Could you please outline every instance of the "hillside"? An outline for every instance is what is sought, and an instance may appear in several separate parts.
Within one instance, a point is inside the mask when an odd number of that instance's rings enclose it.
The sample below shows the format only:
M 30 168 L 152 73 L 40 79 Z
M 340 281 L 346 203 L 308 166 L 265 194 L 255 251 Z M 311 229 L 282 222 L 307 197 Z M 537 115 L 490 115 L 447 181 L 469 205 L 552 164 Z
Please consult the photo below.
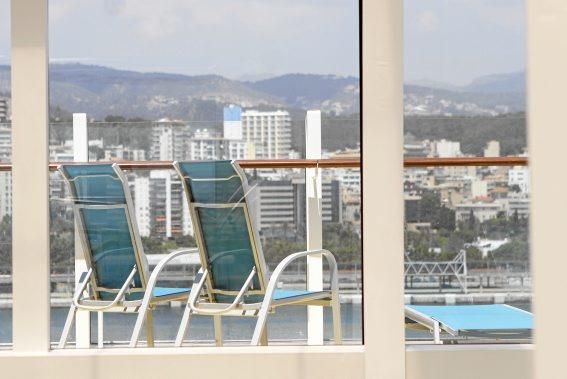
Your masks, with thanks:
M 81 64 L 51 64 L 50 69 L 50 98 L 52 110 L 58 108 L 65 112 L 87 112 L 91 117 L 102 119 L 108 115 L 119 115 L 129 118 L 137 117 L 152 119 L 165 117 L 194 120 L 220 121 L 223 106 L 232 102 L 247 108 L 274 109 L 321 109 L 324 113 L 342 116 L 358 113 L 360 109 L 360 88 L 358 78 L 329 75 L 289 74 L 256 81 L 241 81 L 228 79 L 217 75 L 192 76 L 161 73 L 145 73 Z M 512 73 L 480 77 L 463 87 L 429 81 L 418 82 L 404 85 L 404 103 L 406 115 L 430 116 L 494 116 L 525 111 L 525 73 Z M 10 91 L 9 67 L 0 65 L 0 94 Z
M 287 104 L 293 107 L 303 109 L 322 109 L 337 114 L 354 113 L 358 111 L 360 106 L 359 100 L 360 90 L 358 78 L 350 77 L 341 77 L 329 75 L 293 74 L 290 74 L 254 82 L 247 82 L 251 87 L 285 100 Z
M 234 103 L 246 108 L 256 108 L 271 109 L 280 108 L 319 109 L 337 114 L 357 112 L 359 108 L 359 88 L 357 79 L 318 75 L 287 75 L 257 82 L 249 82 L 233 80 L 216 75 L 191 76 L 161 73 L 143 73 L 97 66 L 77 64 L 51 64 L 50 69 L 50 100 L 52 109 L 57 107 L 72 112 L 87 112 L 91 117 L 102 119 L 108 115 L 120 115 L 128 118 L 137 117 L 152 119 L 166 117 L 190 120 L 202 120 L 219 121 L 222 116 L 222 107 L 227 104 Z M 0 93 L 10 91 L 9 67 L 0 65 Z

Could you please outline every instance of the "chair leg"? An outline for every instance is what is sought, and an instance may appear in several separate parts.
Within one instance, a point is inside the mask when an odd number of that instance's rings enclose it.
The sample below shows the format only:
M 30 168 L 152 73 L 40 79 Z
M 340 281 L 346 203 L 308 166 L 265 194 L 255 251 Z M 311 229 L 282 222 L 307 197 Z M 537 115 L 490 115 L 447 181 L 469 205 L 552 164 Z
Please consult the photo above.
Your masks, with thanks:
M 68 313 L 64 327 L 62 333 L 60 340 L 58 344 L 58 348 L 61 349 L 65 348 L 69 333 L 75 319 L 75 317 L 77 310 L 76 306 L 72 304 Z
M 222 326 L 222 320 L 221 316 L 213 316 L 214 323 L 214 327 L 215 339 L 216 346 L 221 346 L 223 345 Z
M 190 319 L 192 312 L 192 311 L 188 305 L 187 305 L 184 312 L 176 338 L 175 343 L 175 347 L 181 347 L 185 336 L 190 324 Z
M 261 346 L 267 346 L 268 344 L 268 329 L 267 325 L 265 325 L 262 332 L 259 343 L 260 343 Z
M 333 331 L 335 343 L 337 345 L 342 345 L 342 332 L 341 319 L 340 302 L 338 294 L 334 294 L 331 302 L 333 322 Z
M 138 314 L 129 345 L 129 347 L 133 348 L 137 346 L 138 341 L 140 337 L 142 327 L 145 321 L 149 311 L 150 305 L 150 296 L 145 296 L 139 309 Z M 148 344 L 149 346 L 149 339 Z
M 154 334 L 153 311 L 150 307 L 147 311 L 146 322 L 147 345 L 149 347 L 154 347 Z
M 258 319 L 256 325 L 251 342 L 251 345 L 255 346 L 260 345 L 264 333 L 267 338 L 267 328 L 266 324 L 268 313 L 269 307 L 266 306 L 261 308 L 258 315 Z

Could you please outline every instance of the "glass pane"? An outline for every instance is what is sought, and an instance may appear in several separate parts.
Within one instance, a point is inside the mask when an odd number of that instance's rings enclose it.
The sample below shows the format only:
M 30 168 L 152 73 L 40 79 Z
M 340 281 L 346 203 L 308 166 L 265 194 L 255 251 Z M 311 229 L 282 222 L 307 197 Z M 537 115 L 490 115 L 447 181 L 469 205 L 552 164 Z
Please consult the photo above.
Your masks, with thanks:
M 11 197 L 12 189 L 10 172 L 0 172 L 0 349 L 10 348 L 12 341 L 12 277 L 11 256 L 12 252 L 11 245 L 12 232 L 11 227 Z M 11 161 L 11 96 L 10 43 L 10 0 L 0 0 L 0 163 L 7 163 Z
M 322 202 L 323 224 L 323 247 L 335 255 L 338 266 L 343 336 L 346 342 L 355 343 L 361 343 L 362 337 L 362 275 L 361 232 L 361 196 L 360 169 L 325 169 L 322 173 Z M 329 324 L 329 333 L 331 332 Z
M 494 164 L 509 157 L 527 157 L 525 82 L 526 24 L 523 0 L 499 2 L 476 1 L 458 2 L 431 0 L 421 1 L 405 0 L 405 38 L 404 151 L 406 158 L 431 158 L 431 167 L 407 167 L 404 177 L 405 213 L 405 256 L 406 338 L 408 342 L 443 343 L 531 342 L 532 321 L 529 234 L 530 199 L 529 170 L 526 166 L 437 166 L 442 162 L 435 158 L 453 158 L 482 157 Z M 440 339 L 436 334 L 437 322 L 441 330 Z
M 343 0 L 326 3 L 304 1 L 236 3 L 224 0 L 219 3 L 174 2 L 159 4 L 142 1 L 133 6 L 129 3 L 53 1 L 50 5 L 50 161 L 67 162 L 74 160 L 74 128 L 82 116 L 88 132 L 88 162 L 120 162 L 129 193 L 126 198 L 134 234 L 139 234 L 140 248 L 134 235 L 135 248 L 147 263 L 148 276 L 169 252 L 198 246 L 201 232 L 203 251 L 187 253 L 169 263 L 157 282 L 162 291 L 191 287 L 202 264 L 208 267 L 213 282 L 206 281 L 208 298 L 229 302 L 240 287 L 250 264 L 265 259 L 267 271 L 253 277 L 253 290 L 263 292 L 274 269 L 286 256 L 306 249 L 306 171 L 302 168 L 279 169 L 259 166 L 244 169 L 250 187 L 242 193 L 239 174 L 228 179 L 233 187 L 196 181 L 191 189 L 195 195 L 192 202 L 170 161 L 302 159 L 306 156 L 305 127 L 307 110 L 321 111 L 322 158 L 360 156 L 360 97 L 358 1 Z M 361 312 L 360 179 L 359 171 L 338 170 L 325 176 L 323 202 L 334 214 L 329 218 L 323 217 L 326 244 L 339 261 L 342 315 L 345 340 L 359 345 L 362 340 Z M 51 174 L 52 280 L 58 279 L 52 293 L 52 342 L 59 340 L 78 273 L 86 269 L 80 246 L 87 245 L 75 230 L 75 196 L 61 175 Z M 271 344 L 305 344 L 307 340 L 307 311 L 304 305 L 279 306 L 268 318 L 268 337 Z M 156 346 L 172 346 L 187 299 L 175 298 L 154 309 Z M 274 298 L 281 303 L 298 296 L 315 296 L 306 292 L 306 258 L 292 262 L 278 281 Z M 119 346 L 130 340 L 136 314 L 105 314 L 103 346 Z M 231 344 L 249 344 L 257 317 L 226 317 L 222 319 L 224 339 Z M 213 345 L 215 331 L 209 316 L 193 316 L 186 344 Z M 331 308 L 324 307 L 324 344 L 332 343 L 333 333 Z M 348 206 L 343 203 L 341 182 L 351 180 L 357 187 Z M 91 315 L 90 341 L 77 344 L 82 347 L 99 343 L 95 316 Z M 232 207 L 243 194 L 249 203 L 249 225 L 242 209 Z M 243 260 L 238 253 L 225 255 L 227 247 L 233 245 L 247 251 Z M 119 216 L 104 229 L 117 228 L 128 221 Z M 263 293 L 244 296 L 247 303 L 262 301 Z M 342 249 L 339 238 L 347 232 L 350 246 Z M 108 240 L 104 234 L 100 229 L 95 233 L 102 246 Z M 221 228 L 217 220 L 227 218 L 235 225 Z M 325 264 L 324 289 L 330 288 L 328 268 Z M 347 225 L 342 222 L 343 209 L 351 214 Z M 205 249 L 216 248 L 212 257 L 203 257 Z M 89 330 L 88 322 L 83 321 L 79 330 Z M 139 337 L 145 347 L 145 329 Z M 74 329 L 67 340 L 74 343 Z M 234 260 L 234 268 L 225 263 Z M 259 244 L 249 243 L 257 237 Z

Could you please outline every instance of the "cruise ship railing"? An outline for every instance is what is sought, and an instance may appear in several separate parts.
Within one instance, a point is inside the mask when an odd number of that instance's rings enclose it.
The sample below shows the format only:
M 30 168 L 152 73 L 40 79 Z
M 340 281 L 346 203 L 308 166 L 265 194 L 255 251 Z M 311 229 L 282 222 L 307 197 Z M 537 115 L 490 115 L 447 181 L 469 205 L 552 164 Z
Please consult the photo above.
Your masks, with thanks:
M 404 159 L 404 168 L 431 167 L 470 166 L 528 166 L 528 157 L 466 157 L 444 158 L 428 158 L 408 157 Z M 260 160 L 239 160 L 238 162 L 242 168 L 249 169 L 294 168 L 361 168 L 361 159 L 358 157 L 349 157 L 347 158 L 315 159 L 282 159 Z M 171 169 L 173 168 L 171 161 L 115 161 L 124 170 L 131 170 L 142 169 L 146 170 Z M 12 167 L 11 163 L 0 163 L 0 171 L 11 171 Z M 49 167 L 50 171 L 55 171 L 58 166 L 63 162 L 50 162 Z M 71 162 L 64 162 L 66 164 L 74 164 Z M 103 163 L 98 160 L 97 163 Z

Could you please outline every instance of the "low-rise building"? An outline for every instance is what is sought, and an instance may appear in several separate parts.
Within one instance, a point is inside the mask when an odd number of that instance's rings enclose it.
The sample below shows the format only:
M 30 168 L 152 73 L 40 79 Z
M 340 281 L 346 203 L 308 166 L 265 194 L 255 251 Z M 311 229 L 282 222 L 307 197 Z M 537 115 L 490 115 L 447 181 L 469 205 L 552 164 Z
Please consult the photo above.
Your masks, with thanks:
M 530 194 L 530 177 L 529 168 L 524 166 L 519 166 L 511 168 L 508 172 L 508 183 L 509 187 L 516 187 L 520 190 L 521 193 L 526 194 Z M 512 191 L 515 188 L 511 188 Z
M 139 149 L 132 149 L 128 147 L 121 145 L 115 145 L 111 146 L 104 147 L 104 161 L 142 161 L 146 160 L 145 150 Z
M 455 216 L 456 222 L 465 222 L 470 221 L 471 217 L 474 217 L 476 221 L 480 222 L 484 222 L 488 220 L 494 219 L 498 217 L 499 213 L 503 211 L 503 207 L 501 203 L 477 202 L 467 202 L 456 205 L 455 210 Z

